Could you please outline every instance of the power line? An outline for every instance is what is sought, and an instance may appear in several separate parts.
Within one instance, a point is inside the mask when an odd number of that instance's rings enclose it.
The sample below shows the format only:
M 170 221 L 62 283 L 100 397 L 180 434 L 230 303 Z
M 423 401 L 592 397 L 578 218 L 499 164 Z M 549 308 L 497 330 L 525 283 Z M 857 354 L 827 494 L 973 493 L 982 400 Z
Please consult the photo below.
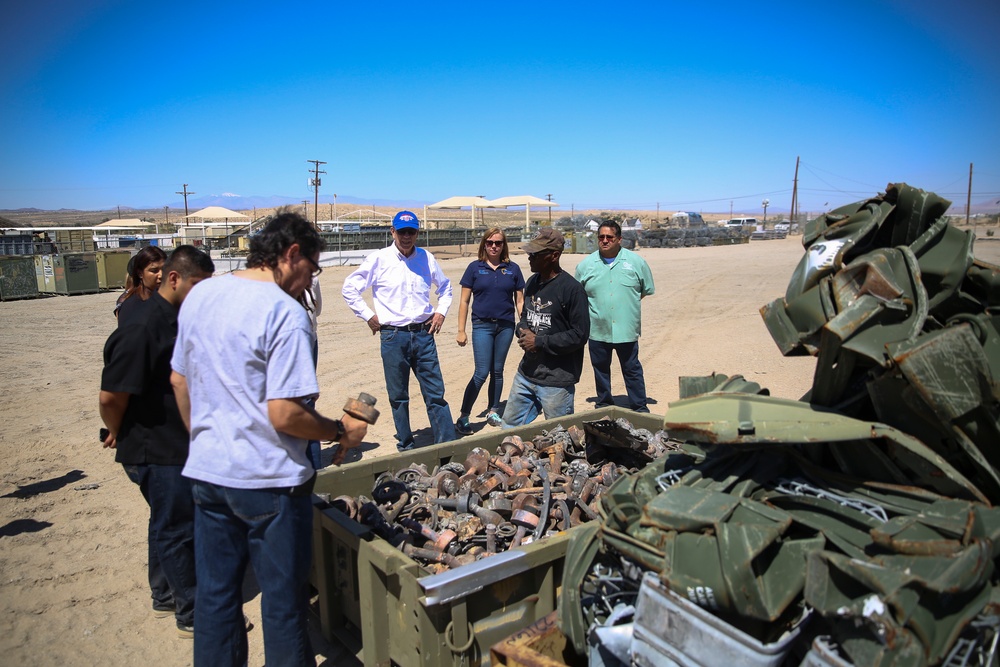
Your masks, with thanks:
M 187 224 L 188 208 L 188 196 L 196 194 L 197 193 L 187 191 L 188 184 L 183 184 L 183 190 L 175 192 L 175 194 L 181 194 L 184 196 L 185 218 L 185 224 Z
M 319 174 L 324 174 L 327 172 L 319 170 L 319 166 L 327 162 L 316 160 L 307 160 L 307 162 L 312 163 L 314 166 L 312 170 L 313 176 L 311 180 L 311 184 L 314 189 L 314 225 L 318 226 L 318 192 L 321 182 Z

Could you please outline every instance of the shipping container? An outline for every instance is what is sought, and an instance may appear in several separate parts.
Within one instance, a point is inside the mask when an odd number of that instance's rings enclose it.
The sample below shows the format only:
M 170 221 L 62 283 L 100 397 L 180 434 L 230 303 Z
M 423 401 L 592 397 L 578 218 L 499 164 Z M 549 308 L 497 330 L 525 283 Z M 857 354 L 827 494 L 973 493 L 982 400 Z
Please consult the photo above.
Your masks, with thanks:
M 329 640 L 338 639 L 350 648 L 360 644 L 365 665 L 398 665 L 402 667 L 427 667 L 489 664 L 489 647 L 555 610 L 561 584 L 565 554 L 571 530 L 432 576 L 418 563 L 372 533 L 370 529 L 328 505 L 324 497 L 370 495 L 377 477 L 388 471 L 398 471 L 418 463 L 430 469 L 454 461 L 461 463 L 476 446 L 494 452 L 504 436 L 517 435 L 526 440 L 561 425 L 566 428 L 599 419 L 625 417 L 636 427 L 656 431 L 662 428 L 663 417 L 614 407 L 590 411 L 507 430 L 486 429 L 476 435 L 391 456 L 378 457 L 319 472 L 315 487 L 313 584 L 319 593 L 318 608 L 323 635 Z
M 126 251 L 101 251 L 96 253 L 99 288 L 103 290 L 124 289 L 127 272 L 127 265 L 132 256 L 132 252 Z
M 31 255 L 18 256 L 6 255 L 0 257 L 0 301 L 8 301 L 18 299 L 37 297 L 39 293 L 36 277 L 34 259 Z
M 67 253 L 51 256 L 56 294 L 70 295 L 96 293 L 100 291 L 98 275 L 96 252 Z

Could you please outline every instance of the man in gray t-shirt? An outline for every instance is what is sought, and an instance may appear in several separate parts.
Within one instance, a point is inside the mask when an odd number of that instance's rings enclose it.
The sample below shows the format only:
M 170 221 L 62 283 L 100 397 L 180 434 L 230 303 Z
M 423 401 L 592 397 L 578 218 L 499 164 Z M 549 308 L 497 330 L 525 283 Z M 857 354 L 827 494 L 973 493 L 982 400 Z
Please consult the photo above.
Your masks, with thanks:
M 183 474 L 191 479 L 196 507 L 195 533 L 197 630 L 194 634 L 194 665 L 199 666 L 242 664 L 246 662 L 247 642 L 241 607 L 242 578 L 248 562 L 253 566 L 262 594 L 265 660 L 269 664 L 311 664 L 314 660 L 308 637 L 308 575 L 311 561 L 312 511 L 310 496 L 315 472 L 306 455 L 307 439 L 340 441 L 334 463 L 340 463 L 346 450 L 360 445 L 368 425 L 345 414 L 339 421 L 321 416 L 304 400 L 319 393 L 312 358 L 312 333 L 309 318 L 297 299 L 321 270 L 317 264 L 322 242 L 312 225 L 300 215 L 286 212 L 280 214 L 252 238 L 246 270 L 202 283 L 205 288 L 192 290 L 181 314 L 171 376 L 180 411 L 191 434 L 190 451 Z

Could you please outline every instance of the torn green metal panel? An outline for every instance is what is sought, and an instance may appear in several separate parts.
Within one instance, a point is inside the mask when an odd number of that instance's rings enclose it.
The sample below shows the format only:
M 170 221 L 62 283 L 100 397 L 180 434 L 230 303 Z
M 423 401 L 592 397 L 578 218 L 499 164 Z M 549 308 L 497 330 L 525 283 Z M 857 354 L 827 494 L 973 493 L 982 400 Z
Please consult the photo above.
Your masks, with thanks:
M 987 543 L 977 541 L 952 556 L 904 556 L 886 555 L 864 561 L 825 551 L 810 553 L 804 594 L 807 603 L 832 622 L 836 633 L 860 624 L 868 627 L 882 640 L 864 650 L 880 649 L 911 656 L 903 664 L 939 664 L 965 627 L 977 616 L 986 610 L 991 598 L 990 578 L 994 570 Z M 858 664 L 867 664 L 865 655 L 850 655 Z M 850 644 L 840 642 L 850 652 Z M 919 647 L 919 653 L 911 655 Z
M 769 390 L 761 387 L 759 383 L 746 380 L 744 376 L 740 375 L 730 376 L 714 373 L 709 376 L 683 376 L 679 378 L 680 397 L 685 398 L 701 394 L 713 392 L 731 392 L 769 395 Z
M 722 445 L 756 446 L 786 444 L 797 444 L 836 449 L 837 442 L 851 447 L 844 459 L 849 459 L 861 470 L 870 470 L 872 479 L 878 479 L 877 470 L 886 469 L 883 458 L 902 471 L 882 480 L 896 484 L 904 479 L 946 495 L 986 500 L 980 490 L 945 459 L 915 438 L 884 424 L 858 420 L 799 401 L 757 395 L 720 393 L 703 395 L 670 403 L 663 425 L 674 438 L 690 441 L 704 448 Z

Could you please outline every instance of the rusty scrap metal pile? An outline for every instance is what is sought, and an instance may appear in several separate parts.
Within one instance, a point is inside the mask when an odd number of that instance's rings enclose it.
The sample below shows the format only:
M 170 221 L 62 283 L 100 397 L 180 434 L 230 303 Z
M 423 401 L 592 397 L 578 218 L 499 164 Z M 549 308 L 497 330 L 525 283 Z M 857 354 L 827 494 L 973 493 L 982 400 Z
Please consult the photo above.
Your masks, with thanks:
M 435 573 L 509 550 L 598 517 L 595 509 L 604 491 L 624 474 L 632 473 L 676 447 L 662 431 L 655 433 L 635 428 L 626 419 L 586 421 L 584 429 L 556 427 L 526 442 L 516 435 L 506 436 L 493 453 L 479 447 L 472 449 L 463 463 L 451 462 L 430 470 L 420 463 L 382 475 L 376 480 L 370 498 L 343 496 L 332 499 L 331 504 Z

